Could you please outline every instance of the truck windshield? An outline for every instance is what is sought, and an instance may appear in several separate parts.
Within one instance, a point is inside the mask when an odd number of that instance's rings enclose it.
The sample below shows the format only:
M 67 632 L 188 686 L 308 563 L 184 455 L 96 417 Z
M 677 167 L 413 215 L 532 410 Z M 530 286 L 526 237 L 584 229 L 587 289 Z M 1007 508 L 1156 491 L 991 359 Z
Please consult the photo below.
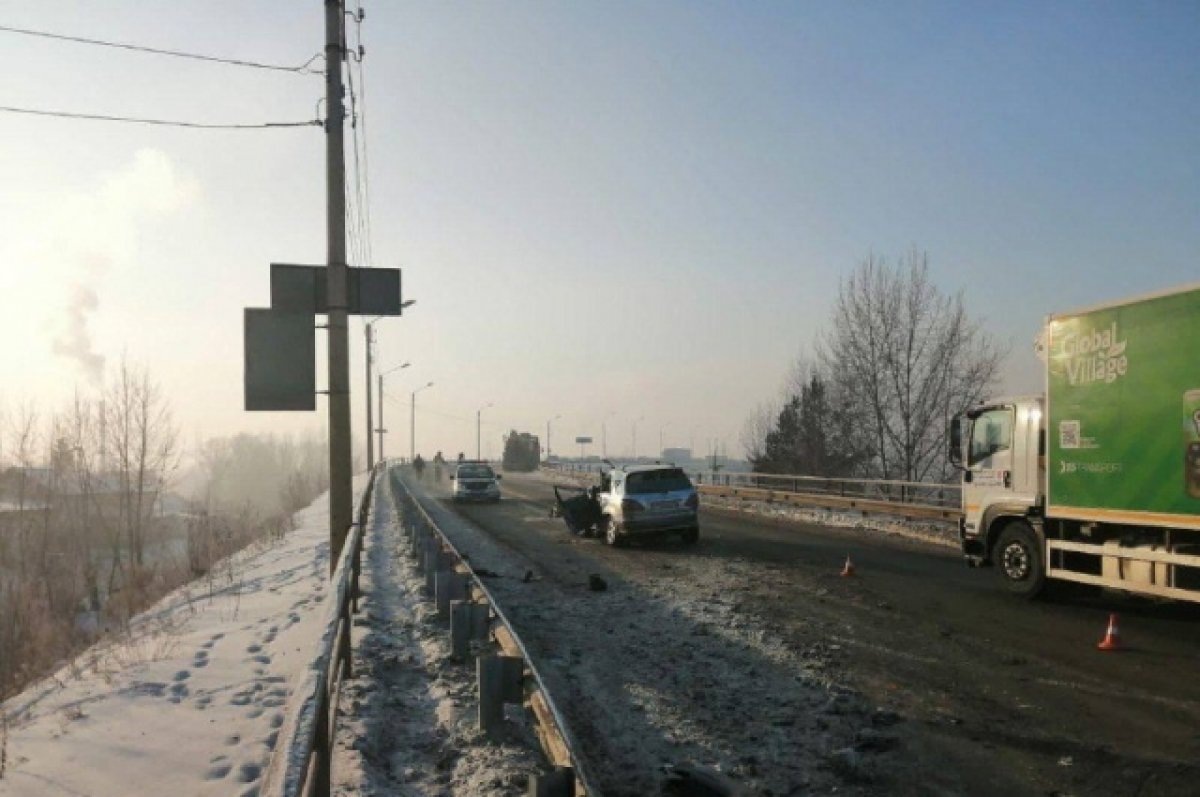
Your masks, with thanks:
M 998 452 L 1010 450 L 1012 437 L 1012 411 L 1008 409 L 995 409 L 983 413 L 974 420 L 971 437 L 969 465 L 974 465 Z
M 632 495 L 667 492 L 690 489 L 692 485 L 685 473 L 679 468 L 629 473 L 627 480 L 627 486 L 626 493 Z

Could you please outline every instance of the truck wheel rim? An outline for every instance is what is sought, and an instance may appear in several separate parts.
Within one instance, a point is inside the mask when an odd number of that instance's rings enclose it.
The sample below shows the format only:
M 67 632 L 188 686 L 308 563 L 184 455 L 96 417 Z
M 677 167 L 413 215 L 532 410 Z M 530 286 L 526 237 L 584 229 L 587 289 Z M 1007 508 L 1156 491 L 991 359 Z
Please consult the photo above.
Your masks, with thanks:
M 1002 559 L 1004 570 L 1007 576 L 1012 580 L 1024 580 L 1028 576 L 1030 568 L 1029 553 L 1025 547 L 1019 543 L 1013 543 L 1005 548 Z

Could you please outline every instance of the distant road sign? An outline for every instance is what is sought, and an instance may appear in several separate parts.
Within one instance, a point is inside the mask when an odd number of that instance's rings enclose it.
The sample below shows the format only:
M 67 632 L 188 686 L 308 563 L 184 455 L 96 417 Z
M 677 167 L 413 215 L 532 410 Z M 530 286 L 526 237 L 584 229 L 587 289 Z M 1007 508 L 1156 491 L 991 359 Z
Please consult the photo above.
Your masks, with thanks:
M 581 445 L 586 444 L 590 444 L 594 441 L 592 437 L 585 436 L 575 437 L 575 443 Z

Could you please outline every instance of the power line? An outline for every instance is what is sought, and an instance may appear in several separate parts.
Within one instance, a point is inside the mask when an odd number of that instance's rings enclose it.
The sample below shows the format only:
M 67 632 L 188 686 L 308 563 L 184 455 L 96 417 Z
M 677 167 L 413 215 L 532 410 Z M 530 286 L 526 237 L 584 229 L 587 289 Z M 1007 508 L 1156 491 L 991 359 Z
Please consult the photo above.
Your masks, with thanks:
M 139 45 L 26 29 L 0 25 L 0 31 L 42 38 L 108 47 L 146 53 L 246 67 L 303 74 L 321 74 L 322 70 L 309 68 L 313 62 L 323 57 L 320 53 L 315 55 L 302 65 L 296 66 L 289 66 L 234 59 L 180 51 L 148 47 Z
M 133 123 L 161 126 L 206 129 L 261 129 L 318 126 L 323 124 L 320 119 L 300 122 L 236 123 L 214 123 L 196 122 L 82 113 L 54 110 L 36 109 L 6 106 L 0 106 L 0 112 L 60 118 Z
M 364 17 L 360 1 L 356 0 L 356 12 L 354 16 L 356 24 L 355 31 L 358 56 L 357 61 L 359 72 L 360 97 L 362 128 L 362 148 L 363 162 L 362 169 L 363 191 L 366 209 L 365 218 L 365 229 L 368 260 L 373 261 L 373 235 L 371 221 L 370 175 L 368 151 L 367 100 L 364 59 L 365 51 L 362 42 L 362 24 Z

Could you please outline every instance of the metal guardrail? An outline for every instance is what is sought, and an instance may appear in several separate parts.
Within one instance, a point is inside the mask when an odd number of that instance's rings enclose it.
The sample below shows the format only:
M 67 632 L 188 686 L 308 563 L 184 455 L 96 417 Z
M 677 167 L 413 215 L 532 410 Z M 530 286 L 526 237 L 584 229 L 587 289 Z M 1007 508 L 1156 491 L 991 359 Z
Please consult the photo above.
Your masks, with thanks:
M 578 746 L 534 662 L 513 626 L 486 585 L 409 489 L 398 470 L 392 470 L 393 492 L 398 493 L 403 528 L 410 536 L 410 541 L 440 609 L 448 609 L 452 639 L 459 635 L 457 624 L 460 617 L 470 617 L 473 612 L 458 613 L 460 609 L 479 609 L 486 613 L 486 623 L 481 636 L 492 638 L 504 656 L 481 656 L 477 661 L 479 677 L 480 723 L 484 726 L 488 714 L 492 714 L 491 723 L 502 724 L 502 702 L 528 702 L 536 721 L 538 736 L 545 754 L 556 770 L 545 777 L 534 777 L 528 794 L 544 797 L 566 795 L 598 797 L 599 792 L 588 776 L 576 751 Z M 515 693 L 503 694 L 504 688 L 489 681 L 488 670 L 496 671 L 498 678 L 509 680 L 508 668 L 488 666 L 505 664 L 504 659 L 520 666 L 512 674 L 520 684 Z M 442 590 L 461 577 L 470 578 L 470 589 L 458 601 Z M 474 619 L 465 621 L 474 627 Z M 472 636 L 480 636 L 473 628 Z
M 260 792 L 261 797 L 326 797 L 331 793 L 331 757 L 337 722 L 338 695 L 342 681 L 351 676 L 351 615 L 358 612 L 359 585 L 363 540 L 370 501 L 380 470 L 371 472 L 366 489 L 361 494 L 355 517 L 331 581 L 331 589 L 324 602 L 325 610 L 317 652 L 292 694 L 278 738 L 278 742 L 264 775 Z
M 744 499 L 902 516 L 917 519 L 957 520 L 961 515 L 961 486 L 950 484 L 887 480 L 835 478 L 744 472 L 691 471 L 689 475 L 702 494 Z M 592 463 L 552 463 L 542 468 L 573 474 L 600 473 L 606 466 Z

